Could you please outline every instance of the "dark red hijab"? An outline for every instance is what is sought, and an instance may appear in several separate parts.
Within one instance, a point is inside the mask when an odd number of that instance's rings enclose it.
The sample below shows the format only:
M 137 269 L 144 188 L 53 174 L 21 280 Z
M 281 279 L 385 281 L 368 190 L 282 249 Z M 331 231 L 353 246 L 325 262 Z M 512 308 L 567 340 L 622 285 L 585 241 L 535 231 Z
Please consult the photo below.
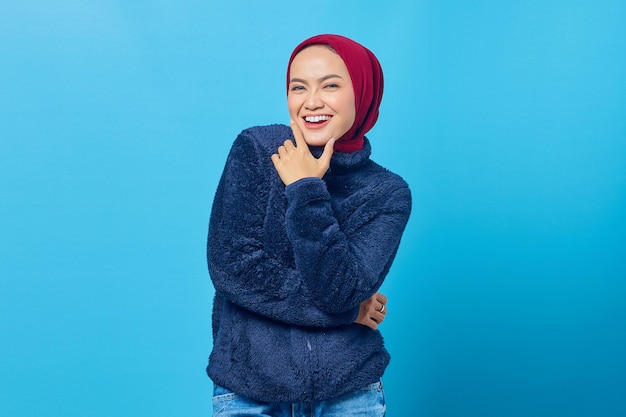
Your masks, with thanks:
M 313 36 L 299 44 L 293 51 L 289 61 L 287 72 L 287 91 L 289 91 L 290 73 L 290 67 L 293 60 L 298 53 L 309 46 L 322 44 L 331 46 L 344 62 L 350 75 L 354 91 L 356 116 L 353 126 L 335 144 L 334 148 L 336 152 L 356 152 L 364 147 L 364 135 L 373 127 L 377 120 L 383 92 L 383 73 L 379 62 L 372 52 L 358 43 L 344 36 L 329 34 Z

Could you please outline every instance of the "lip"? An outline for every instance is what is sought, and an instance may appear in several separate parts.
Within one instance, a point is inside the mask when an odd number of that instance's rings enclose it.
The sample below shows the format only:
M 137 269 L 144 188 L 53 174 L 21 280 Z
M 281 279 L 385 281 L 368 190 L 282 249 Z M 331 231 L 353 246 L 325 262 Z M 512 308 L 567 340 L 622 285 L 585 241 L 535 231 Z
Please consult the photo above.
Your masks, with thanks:
M 321 129 L 328 125 L 328 124 L 332 119 L 333 115 L 322 114 L 314 115 L 310 114 L 308 115 L 302 116 L 302 120 L 305 127 L 310 130 L 314 130 Z M 313 116 L 329 116 L 331 117 L 327 120 L 322 122 L 312 123 L 314 122 L 308 122 L 306 121 L 306 117 L 311 117 Z

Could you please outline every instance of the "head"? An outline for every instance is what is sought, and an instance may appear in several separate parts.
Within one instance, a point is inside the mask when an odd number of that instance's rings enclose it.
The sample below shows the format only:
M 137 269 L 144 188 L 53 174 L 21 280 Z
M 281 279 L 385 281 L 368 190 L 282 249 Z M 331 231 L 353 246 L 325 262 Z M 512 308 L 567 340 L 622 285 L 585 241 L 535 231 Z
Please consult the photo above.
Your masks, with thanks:
M 339 152 L 355 152 L 363 147 L 365 133 L 373 127 L 377 119 L 383 88 L 383 77 L 380 65 L 374 54 L 361 45 L 347 38 L 337 35 L 319 35 L 306 40 L 296 47 L 290 58 L 287 74 L 287 87 L 288 105 L 290 116 L 299 126 L 307 143 L 313 146 L 323 146 L 332 138 L 338 139 L 334 149 Z

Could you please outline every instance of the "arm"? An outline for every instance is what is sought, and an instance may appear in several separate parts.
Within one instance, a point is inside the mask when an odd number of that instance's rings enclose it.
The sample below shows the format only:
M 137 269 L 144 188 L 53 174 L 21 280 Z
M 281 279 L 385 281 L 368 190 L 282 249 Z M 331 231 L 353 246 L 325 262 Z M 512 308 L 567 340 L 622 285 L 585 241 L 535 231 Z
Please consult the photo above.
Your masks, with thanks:
M 324 181 L 314 178 L 306 178 L 287 186 L 286 193 L 289 202 L 286 215 L 287 233 L 294 249 L 296 264 L 305 284 L 313 292 L 313 298 L 321 310 L 329 312 L 340 312 L 359 304 L 377 291 L 388 271 L 399 246 L 402 233 L 407 223 L 411 205 L 410 190 L 401 182 L 379 183 L 364 185 L 365 201 L 357 207 L 347 220 L 340 225 L 335 214 Z
M 405 182 L 393 175 L 385 175 L 364 179 L 360 204 L 354 203 L 348 218 L 340 225 L 324 181 L 321 179 L 328 169 L 333 142 L 332 138 L 327 144 L 320 159 L 314 158 L 297 126 L 292 122 L 292 127 L 297 147 L 287 140 L 271 158 L 274 166 L 286 186 L 285 191 L 288 203 L 285 218 L 287 234 L 294 250 L 296 265 L 302 276 L 304 286 L 311 291 L 314 301 L 322 311 L 338 313 L 357 306 L 377 291 L 387 273 L 394 258 L 411 209 L 411 194 Z
M 209 231 L 207 250 L 210 275 L 217 292 L 232 302 L 250 311 L 278 321 L 296 325 L 325 327 L 349 324 L 357 317 L 358 306 L 335 313 L 324 312 L 312 300 L 312 293 L 302 282 L 302 278 L 292 259 L 283 259 L 285 252 L 270 249 L 280 244 L 290 246 L 282 220 L 282 230 L 266 230 L 265 221 L 269 203 L 270 174 L 274 175 L 269 157 L 264 155 L 253 138 L 244 132 L 236 140 L 228 157 L 213 203 Z

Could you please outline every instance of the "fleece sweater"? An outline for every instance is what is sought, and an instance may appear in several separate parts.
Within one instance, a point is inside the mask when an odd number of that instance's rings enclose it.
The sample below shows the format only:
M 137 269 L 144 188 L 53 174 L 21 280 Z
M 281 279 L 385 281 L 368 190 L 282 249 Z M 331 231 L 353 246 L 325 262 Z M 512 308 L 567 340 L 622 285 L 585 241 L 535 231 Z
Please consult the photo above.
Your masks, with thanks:
M 370 160 L 371 146 L 366 138 L 363 150 L 352 153 L 334 153 L 329 170 L 323 178 L 305 178 L 285 187 L 273 166 L 271 156 L 287 138 L 294 138 L 290 128 L 282 124 L 250 128 L 242 132 L 233 144 L 215 195 L 211 215 L 207 248 L 209 272 L 215 288 L 212 323 L 214 344 L 207 369 L 208 376 L 217 384 L 249 398 L 270 402 L 298 402 L 326 400 L 361 388 L 381 378 L 390 359 L 380 332 L 355 323 L 360 304 L 378 290 L 389 270 L 396 253 L 411 210 L 411 195 L 405 180 Z M 310 146 L 313 155 L 319 157 L 324 149 Z

